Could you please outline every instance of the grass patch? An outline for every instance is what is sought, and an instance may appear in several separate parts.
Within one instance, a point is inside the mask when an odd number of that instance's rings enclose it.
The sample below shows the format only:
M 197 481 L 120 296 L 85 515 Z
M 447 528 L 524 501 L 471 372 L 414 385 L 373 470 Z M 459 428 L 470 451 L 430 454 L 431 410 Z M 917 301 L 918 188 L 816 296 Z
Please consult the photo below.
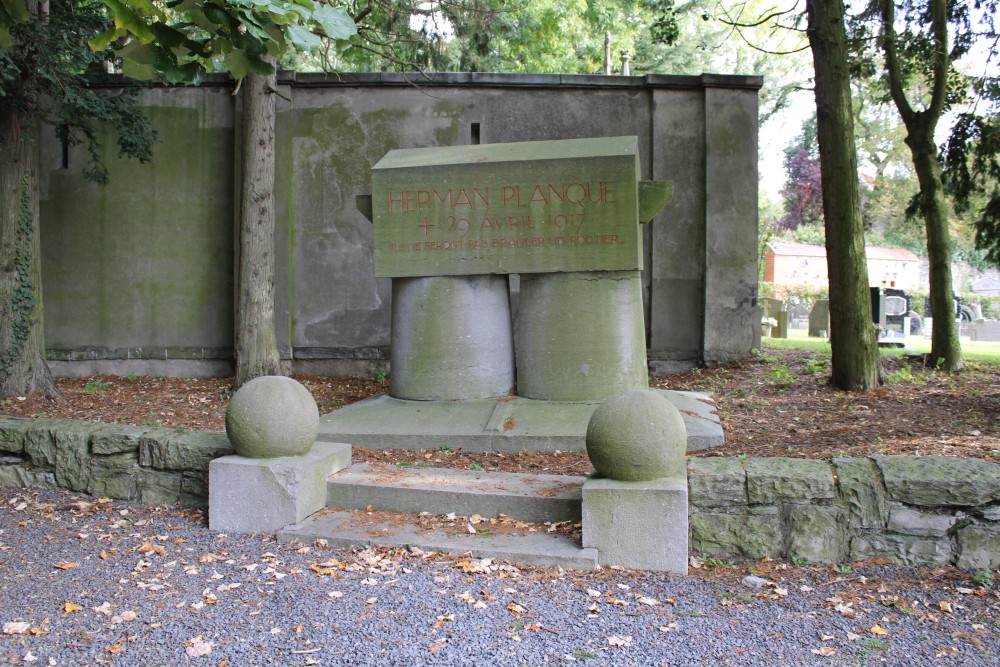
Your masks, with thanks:
M 830 354 L 831 349 L 829 342 L 825 339 L 808 337 L 806 330 L 789 330 L 789 339 L 767 338 L 762 338 L 762 348 L 809 350 Z M 996 362 L 1000 363 L 1000 342 L 992 342 L 972 341 L 966 338 L 960 340 L 964 359 Z M 905 348 L 881 348 L 883 356 L 897 356 L 908 353 L 925 354 L 931 351 L 931 340 L 922 336 L 912 336 L 906 339 Z

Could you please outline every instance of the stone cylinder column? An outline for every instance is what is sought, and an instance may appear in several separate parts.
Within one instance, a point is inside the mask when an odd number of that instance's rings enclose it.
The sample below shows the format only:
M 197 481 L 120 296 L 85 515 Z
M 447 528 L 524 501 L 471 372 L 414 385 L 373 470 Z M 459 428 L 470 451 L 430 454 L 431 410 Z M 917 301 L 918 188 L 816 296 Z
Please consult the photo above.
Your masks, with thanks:
M 622 391 L 649 387 L 642 303 L 640 271 L 611 271 L 532 274 L 521 274 L 519 311 L 516 330 L 517 387 L 519 397 L 556 401 L 598 401 Z
M 470 400 L 508 396 L 514 387 L 514 355 L 508 284 L 506 275 L 475 275 L 407 278 L 394 278 L 392 288 L 391 327 L 391 397 L 413 400 Z

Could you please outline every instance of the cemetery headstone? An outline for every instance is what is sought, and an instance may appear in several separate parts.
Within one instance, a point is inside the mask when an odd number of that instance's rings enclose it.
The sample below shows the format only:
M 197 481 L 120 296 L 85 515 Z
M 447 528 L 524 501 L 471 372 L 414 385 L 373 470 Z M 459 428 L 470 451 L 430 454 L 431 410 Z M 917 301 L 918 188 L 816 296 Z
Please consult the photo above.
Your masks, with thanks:
M 829 335 L 830 327 L 829 301 L 824 299 L 816 301 L 809 315 L 808 335 L 811 337 L 825 337 Z
M 789 319 L 789 328 L 794 329 L 808 329 L 809 312 L 809 308 L 802 303 L 795 303 L 788 309 Z

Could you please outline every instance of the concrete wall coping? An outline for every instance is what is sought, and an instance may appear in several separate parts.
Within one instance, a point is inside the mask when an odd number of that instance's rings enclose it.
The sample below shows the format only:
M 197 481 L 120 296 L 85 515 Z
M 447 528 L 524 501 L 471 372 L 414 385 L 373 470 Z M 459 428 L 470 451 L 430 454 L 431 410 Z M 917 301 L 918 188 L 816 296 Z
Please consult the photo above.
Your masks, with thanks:
M 418 87 L 422 86 L 475 88 L 480 87 L 585 89 L 685 89 L 716 88 L 758 90 L 763 86 L 763 77 L 759 75 L 736 75 L 709 73 L 694 75 L 649 74 L 640 76 L 521 73 L 465 72 L 382 72 L 360 73 L 351 72 L 337 73 L 280 71 L 278 75 L 278 84 L 297 88 L 328 87 Z M 98 88 L 117 88 L 140 83 L 121 75 L 103 75 L 91 77 L 91 86 Z M 235 81 L 227 74 L 213 74 L 205 77 L 199 85 L 203 87 L 233 86 Z M 164 87 L 184 87 L 144 82 L 143 86 Z

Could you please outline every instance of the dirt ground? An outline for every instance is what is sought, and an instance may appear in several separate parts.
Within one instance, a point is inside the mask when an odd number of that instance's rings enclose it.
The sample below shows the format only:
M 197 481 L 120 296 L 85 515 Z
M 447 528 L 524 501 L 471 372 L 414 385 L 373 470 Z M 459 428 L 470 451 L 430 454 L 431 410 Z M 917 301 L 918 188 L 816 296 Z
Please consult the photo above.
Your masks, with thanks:
M 841 456 L 908 454 L 974 457 L 1000 462 L 1000 364 L 968 362 L 965 371 L 949 374 L 924 368 L 920 360 L 884 358 L 886 384 L 865 394 L 834 391 L 829 384 L 829 355 L 794 350 L 768 350 L 761 356 L 733 364 L 651 379 L 653 387 L 708 392 L 715 397 L 728 444 L 696 456 L 782 456 L 823 459 Z M 67 402 L 50 401 L 39 395 L 0 399 L 0 414 L 86 420 L 111 423 L 222 431 L 233 378 L 201 379 L 101 376 L 58 380 Z M 354 460 L 416 466 L 440 466 L 556 474 L 587 474 L 591 468 L 585 454 L 522 454 L 468 453 L 458 450 L 423 451 L 354 449 Z M 360 377 L 295 376 L 313 393 L 322 414 L 388 390 L 389 382 Z

